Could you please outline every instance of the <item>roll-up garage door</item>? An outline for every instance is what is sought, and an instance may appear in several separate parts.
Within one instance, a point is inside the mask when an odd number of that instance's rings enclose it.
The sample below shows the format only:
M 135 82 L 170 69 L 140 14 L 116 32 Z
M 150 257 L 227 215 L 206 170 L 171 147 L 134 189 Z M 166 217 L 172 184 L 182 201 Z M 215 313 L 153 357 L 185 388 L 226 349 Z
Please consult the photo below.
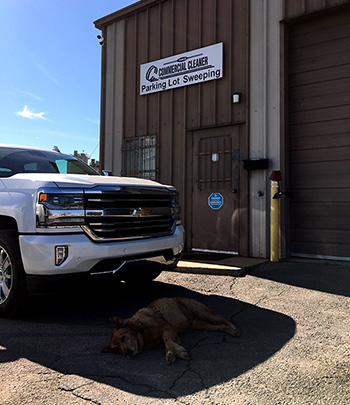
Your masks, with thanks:
M 350 13 L 348 7 L 347 11 L 294 25 L 289 28 L 288 34 L 289 128 L 289 150 L 290 190 L 294 196 L 290 203 L 290 249 L 292 255 L 350 260 Z

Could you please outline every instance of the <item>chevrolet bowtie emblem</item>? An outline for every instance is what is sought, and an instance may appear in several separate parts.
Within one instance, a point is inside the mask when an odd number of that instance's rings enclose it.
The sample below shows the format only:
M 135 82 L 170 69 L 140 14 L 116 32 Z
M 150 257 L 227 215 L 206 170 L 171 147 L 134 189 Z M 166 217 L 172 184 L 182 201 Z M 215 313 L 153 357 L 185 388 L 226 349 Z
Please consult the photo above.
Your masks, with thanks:
M 132 213 L 132 216 L 140 217 L 144 217 L 150 214 L 150 211 L 145 209 L 146 208 L 136 208 L 138 209 L 134 209 Z

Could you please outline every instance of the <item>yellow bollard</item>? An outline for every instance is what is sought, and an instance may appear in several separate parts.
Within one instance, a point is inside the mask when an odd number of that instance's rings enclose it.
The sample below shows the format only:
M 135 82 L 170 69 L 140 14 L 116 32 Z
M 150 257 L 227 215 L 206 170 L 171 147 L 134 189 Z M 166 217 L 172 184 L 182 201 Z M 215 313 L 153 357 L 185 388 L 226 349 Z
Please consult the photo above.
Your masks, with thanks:
M 275 262 L 279 262 L 279 198 L 273 198 L 279 191 L 279 181 L 281 181 L 281 171 L 273 171 L 270 177 L 271 187 L 271 206 L 270 221 L 271 225 L 270 234 L 270 261 Z

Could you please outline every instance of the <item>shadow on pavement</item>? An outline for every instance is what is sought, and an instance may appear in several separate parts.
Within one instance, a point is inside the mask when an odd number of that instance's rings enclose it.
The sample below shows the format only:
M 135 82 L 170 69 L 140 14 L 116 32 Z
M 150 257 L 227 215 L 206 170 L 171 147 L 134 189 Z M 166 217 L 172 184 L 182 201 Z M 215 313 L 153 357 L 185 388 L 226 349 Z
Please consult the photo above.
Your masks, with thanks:
M 264 264 L 248 272 L 250 275 L 286 284 L 318 291 L 350 297 L 350 263 L 344 262 L 325 262 L 313 260 L 309 261 L 289 261 Z
M 8 362 L 24 358 L 67 375 L 75 375 L 135 394 L 151 397 L 164 398 L 175 398 L 193 393 L 230 380 L 263 362 L 280 350 L 295 334 L 295 322 L 288 316 L 229 298 L 215 295 L 207 296 L 179 286 L 153 281 L 147 288 L 141 287 L 135 289 L 121 283 L 117 286 L 87 285 L 71 294 L 59 294 L 31 299 L 26 316 L 16 319 L 0 319 L 0 345 L 6 349 L 1 351 L 0 363 Z M 132 359 L 126 359 L 117 355 L 99 352 L 108 342 L 112 329 L 112 324 L 108 319 L 112 314 L 128 318 L 139 308 L 147 305 L 155 299 L 164 296 L 184 296 L 197 299 L 233 321 L 239 328 L 241 335 L 237 338 L 214 332 L 196 332 L 182 336 L 182 343 L 189 351 L 190 361 L 177 360 L 171 367 L 165 363 L 165 354 L 163 348 L 141 353 Z

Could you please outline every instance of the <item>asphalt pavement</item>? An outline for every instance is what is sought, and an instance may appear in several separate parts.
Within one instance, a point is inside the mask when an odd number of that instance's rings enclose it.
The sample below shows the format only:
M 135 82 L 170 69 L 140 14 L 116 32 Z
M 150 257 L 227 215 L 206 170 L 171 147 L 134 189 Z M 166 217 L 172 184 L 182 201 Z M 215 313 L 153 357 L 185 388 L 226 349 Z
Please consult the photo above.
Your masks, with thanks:
M 294 261 L 270 263 L 264 260 L 229 257 L 208 257 L 197 255 L 185 257 L 176 272 L 164 272 L 152 284 L 134 287 L 124 284 L 103 284 L 94 282 L 67 293 L 58 290 L 57 294 L 31 298 L 25 315 L 15 319 L 0 319 L 0 404 L 199 404 L 310 404 L 345 405 L 350 403 L 350 262 Z M 166 365 L 164 348 L 144 352 L 131 359 L 99 352 L 108 342 L 113 326 L 108 318 L 113 315 L 129 317 L 138 309 L 163 296 L 184 296 L 197 299 L 233 321 L 240 329 L 240 336 L 235 338 L 218 332 L 196 332 L 182 336 L 182 345 L 186 347 L 190 356 L 190 361 L 178 360 L 172 365 Z

